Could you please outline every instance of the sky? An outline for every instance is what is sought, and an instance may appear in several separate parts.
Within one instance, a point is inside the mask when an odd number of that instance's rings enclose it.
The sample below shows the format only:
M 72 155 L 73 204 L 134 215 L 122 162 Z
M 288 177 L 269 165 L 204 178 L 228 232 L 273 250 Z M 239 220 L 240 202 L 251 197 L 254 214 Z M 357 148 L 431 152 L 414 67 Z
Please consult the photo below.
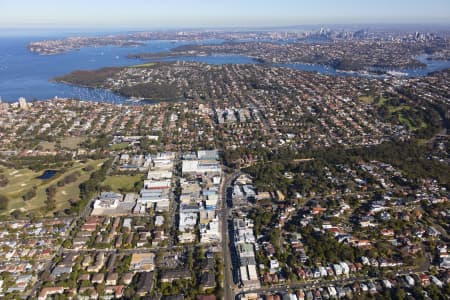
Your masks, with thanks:
M 398 23 L 433 23 L 450 24 L 450 0 L 295 0 L 139 0 L 0 0 L 0 28 L 29 28 L 34 27 L 57 28 L 83 27 L 90 28 L 105 28 L 110 27 L 121 28 L 183 28 L 206 27 L 273 26 L 284 26 L 314 24 L 345 24 Z

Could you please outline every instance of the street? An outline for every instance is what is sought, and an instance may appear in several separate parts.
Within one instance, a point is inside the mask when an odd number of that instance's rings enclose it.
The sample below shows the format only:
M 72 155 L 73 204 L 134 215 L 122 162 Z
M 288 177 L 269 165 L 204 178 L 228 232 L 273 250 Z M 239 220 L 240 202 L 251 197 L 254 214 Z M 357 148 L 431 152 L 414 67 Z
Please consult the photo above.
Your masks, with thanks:
M 222 237 L 223 261 L 224 269 L 224 299 L 234 299 L 234 291 L 233 272 L 232 267 L 233 267 L 230 250 L 230 240 L 228 222 L 228 217 L 231 210 L 228 205 L 228 197 L 227 192 L 228 188 L 240 174 L 240 172 L 235 172 L 231 174 L 225 174 L 223 180 L 220 193 L 221 197 L 221 208 L 220 213 L 222 225 L 221 231 Z

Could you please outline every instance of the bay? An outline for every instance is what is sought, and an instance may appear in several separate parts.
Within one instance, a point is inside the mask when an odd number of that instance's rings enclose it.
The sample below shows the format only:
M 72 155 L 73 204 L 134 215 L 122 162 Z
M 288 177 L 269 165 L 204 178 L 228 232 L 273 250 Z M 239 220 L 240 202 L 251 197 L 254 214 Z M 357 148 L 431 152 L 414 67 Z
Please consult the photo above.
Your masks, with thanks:
M 111 66 L 125 66 L 139 64 L 139 60 L 127 58 L 127 54 L 139 52 L 164 52 L 181 45 L 199 43 L 199 42 L 152 41 L 146 42 L 144 46 L 134 47 L 117 47 L 113 46 L 99 47 L 90 47 L 55 55 L 39 55 L 31 52 L 27 49 L 27 45 L 30 41 L 62 38 L 58 36 L 40 37 L 35 36 L 31 37 L 22 36 L 18 37 L 0 37 L 0 97 L 3 102 L 15 102 L 20 97 L 24 97 L 28 100 L 58 98 L 73 98 L 92 101 L 120 103 L 124 102 L 125 98 L 106 90 L 80 87 L 53 82 L 52 78 L 77 70 L 91 70 Z M 219 43 L 223 40 L 207 40 L 206 43 Z M 224 62 L 223 58 L 217 59 Z M 209 63 L 213 62 L 205 58 Z
M 181 42 L 164 40 L 150 41 L 139 47 L 118 47 L 114 46 L 100 47 L 91 47 L 56 55 L 45 56 L 32 53 L 27 49 L 27 44 L 31 41 L 62 38 L 65 36 L 33 36 L 0 36 L 0 100 L 8 102 L 15 102 L 20 97 L 24 97 L 28 100 L 58 98 L 73 98 L 91 101 L 119 103 L 124 103 L 126 99 L 108 90 L 79 87 L 60 83 L 52 82 L 52 78 L 77 70 L 91 70 L 111 66 L 128 66 L 142 63 L 142 61 L 128 58 L 128 54 L 146 52 L 150 53 L 165 52 L 182 45 L 200 43 L 207 44 L 220 43 L 224 40 L 185 41 Z M 157 59 L 151 61 L 176 61 L 180 60 L 202 62 L 210 64 L 248 64 L 259 63 L 250 57 L 238 55 L 213 55 L 211 56 L 185 56 Z M 368 76 L 368 73 L 354 72 L 343 72 L 324 65 L 294 63 L 296 64 L 276 64 L 275 66 L 285 67 L 333 76 Z M 427 68 L 401 70 L 397 69 L 381 70 L 400 72 L 409 77 L 425 76 L 431 72 L 439 71 L 450 67 L 450 61 L 433 61 L 427 60 L 427 56 L 423 55 L 417 58 L 427 64 Z

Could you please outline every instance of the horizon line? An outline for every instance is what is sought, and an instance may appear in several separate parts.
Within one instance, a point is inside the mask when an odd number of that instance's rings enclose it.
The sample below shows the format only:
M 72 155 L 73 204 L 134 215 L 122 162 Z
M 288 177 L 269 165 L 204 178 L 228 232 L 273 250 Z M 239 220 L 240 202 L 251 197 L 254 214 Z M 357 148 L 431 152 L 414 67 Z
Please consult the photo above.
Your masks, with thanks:
M 188 26 L 184 27 L 180 26 L 107 26 L 74 26 L 62 27 L 46 26 L 38 27 L 18 26 L 0 27 L 0 36 L 10 36 L 16 34 L 24 35 L 25 34 L 36 35 L 48 33 L 79 34 L 85 34 L 105 33 L 112 34 L 146 32 L 171 31 L 267 31 L 271 30 L 275 31 L 286 30 L 312 30 L 320 28 L 347 30 L 353 29 L 345 27 L 355 27 L 371 29 L 391 29 L 441 31 L 450 31 L 450 23 L 444 23 L 440 22 L 430 23 L 419 22 L 415 23 L 391 23 L 369 22 L 366 23 L 323 23 L 307 24 L 285 25 L 256 25 L 204 26 Z

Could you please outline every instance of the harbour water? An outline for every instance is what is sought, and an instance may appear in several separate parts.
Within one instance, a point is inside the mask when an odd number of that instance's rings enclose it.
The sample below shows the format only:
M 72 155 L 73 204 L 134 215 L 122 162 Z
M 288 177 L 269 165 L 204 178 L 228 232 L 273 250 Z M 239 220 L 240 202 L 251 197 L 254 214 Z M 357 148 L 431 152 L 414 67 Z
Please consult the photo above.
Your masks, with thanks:
M 79 50 L 56 55 L 38 55 L 29 51 L 26 46 L 30 41 L 61 38 L 61 36 L 34 37 L 19 36 L 21 37 L 0 37 L 0 97 L 3 102 L 14 102 L 20 97 L 24 97 L 29 100 L 40 99 L 50 99 L 55 97 L 66 98 L 73 98 L 103 102 L 121 103 L 126 99 L 107 90 L 79 87 L 53 82 L 52 79 L 58 76 L 66 74 L 75 70 L 89 70 L 112 66 L 124 66 L 142 63 L 135 59 L 127 58 L 127 54 L 141 52 L 164 52 L 184 44 L 193 44 L 189 42 L 159 41 L 151 41 L 140 47 L 116 47 L 112 46 L 92 48 L 83 48 Z M 225 61 L 223 57 L 217 57 L 217 61 L 221 63 Z M 218 43 L 222 40 L 209 40 L 208 43 Z M 213 63 L 214 59 L 205 58 L 205 62 Z M 230 58 L 234 60 L 239 58 Z
M 83 48 L 79 50 L 56 55 L 44 56 L 32 53 L 27 49 L 27 45 L 30 41 L 60 38 L 62 36 L 34 37 L 19 36 L 21 37 L 0 37 L 0 97 L 3 102 L 14 102 L 20 97 L 24 97 L 29 100 L 38 99 L 50 99 L 55 97 L 66 98 L 74 98 L 92 101 L 122 103 L 127 99 L 104 89 L 95 89 L 72 86 L 51 81 L 52 78 L 80 69 L 87 70 L 110 66 L 124 66 L 143 63 L 139 60 L 127 58 L 127 54 L 147 52 L 151 53 L 164 52 L 181 45 L 194 43 L 192 42 L 157 41 L 147 42 L 144 46 L 134 47 L 116 47 L 112 46 L 93 48 Z M 183 57 L 161 59 L 157 61 L 169 61 L 182 60 L 204 62 L 210 64 L 244 64 L 259 63 L 249 57 L 234 55 L 213 55 L 215 56 Z M 328 75 L 337 76 L 362 76 L 357 73 L 343 73 L 327 66 L 310 64 L 282 64 L 278 66 L 288 67 L 306 71 L 317 72 Z M 450 61 L 428 61 L 425 56 L 420 59 L 428 64 L 427 68 L 412 70 L 392 70 L 406 73 L 410 76 L 423 76 L 431 72 L 438 71 L 450 67 Z M 202 43 L 220 43 L 222 40 L 209 40 Z

